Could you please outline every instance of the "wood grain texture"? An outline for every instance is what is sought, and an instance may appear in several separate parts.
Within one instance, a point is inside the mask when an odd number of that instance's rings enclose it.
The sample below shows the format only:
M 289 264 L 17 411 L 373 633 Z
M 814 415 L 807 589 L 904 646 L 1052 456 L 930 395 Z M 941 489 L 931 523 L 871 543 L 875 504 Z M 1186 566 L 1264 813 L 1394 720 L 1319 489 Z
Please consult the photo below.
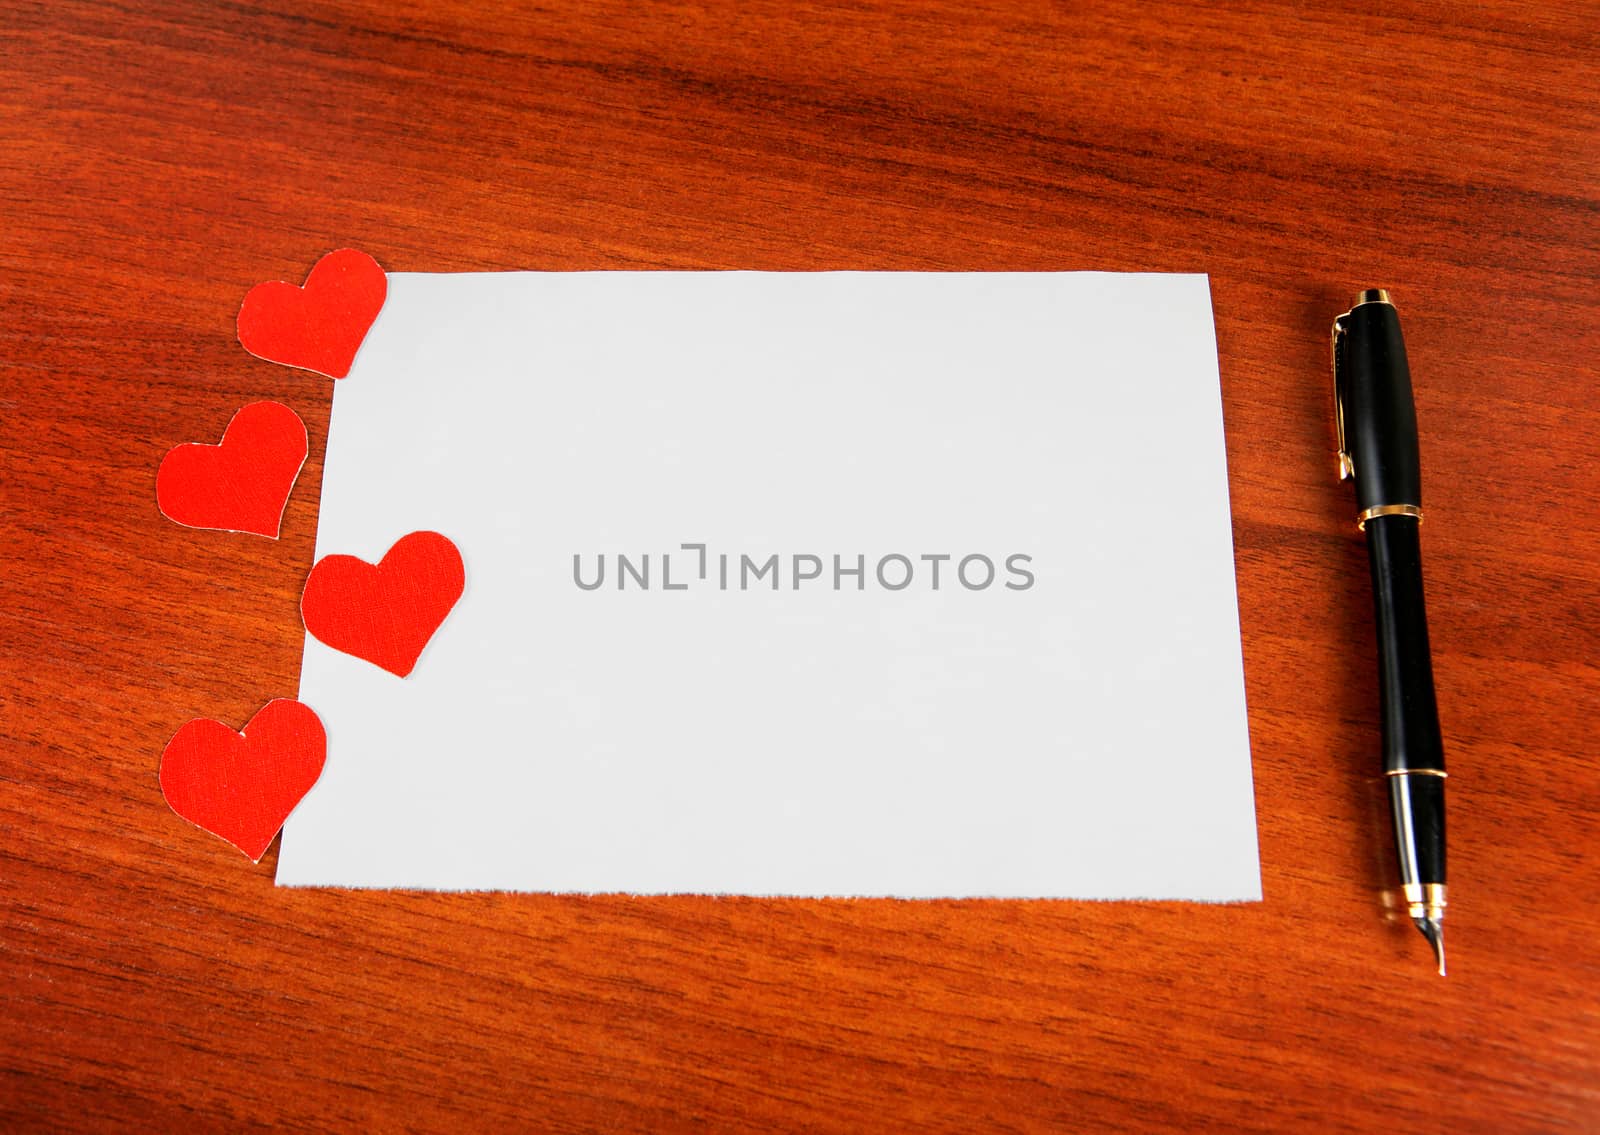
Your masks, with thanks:
M 1595 762 L 1600 693 L 1600 191 L 1600 10 L 1592 4 L 1107 5 L 961 2 L 518 5 L 52 0 L 0 9 L 0 420 L 5 598 L 0 621 L 0 1125 L 11 1129 L 524 1128 L 547 1130 L 1434 1130 L 1492 1132 L 1600 1129 L 1600 767 Z M 241 722 L 270 697 L 296 691 L 301 638 L 295 600 L 311 561 L 331 384 L 245 355 L 232 320 L 250 284 L 302 275 L 325 250 L 362 247 L 391 270 L 659 268 L 1184 270 L 1211 273 L 1217 320 L 1265 894 L 1263 905 L 821 902 L 276 891 L 273 851 L 258 869 L 167 811 L 155 780 L 161 745 L 193 715 Z M 1432 975 L 1419 937 L 1380 906 L 1392 870 L 1376 760 L 1376 692 L 1365 561 L 1331 457 L 1327 326 L 1358 287 L 1388 286 L 1402 309 L 1417 383 L 1429 520 L 1423 532 L 1439 691 L 1452 771 L 1450 979 Z M 309 423 L 312 451 L 278 540 L 184 530 L 157 515 L 153 473 L 168 446 L 218 435 L 233 409 L 259 397 L 291 403 Z

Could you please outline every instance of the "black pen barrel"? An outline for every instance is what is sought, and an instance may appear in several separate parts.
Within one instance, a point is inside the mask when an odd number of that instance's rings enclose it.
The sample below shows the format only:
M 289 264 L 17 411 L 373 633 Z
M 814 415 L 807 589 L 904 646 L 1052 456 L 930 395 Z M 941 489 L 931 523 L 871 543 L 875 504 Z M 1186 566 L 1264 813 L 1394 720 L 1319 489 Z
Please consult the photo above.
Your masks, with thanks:
M 1411 769 L 1444 770 L 1444 755 L 1435 694 L 1424 595 L 1418 518 L 1397 515 L 1372 518 L 1365 524 L 1374 596 L 1385 773 L 1396 773 Z
M 1444 754 L 1434 686 L 1424 600 L 1418 518 L 1397 515 L 1372 518 L 1365 524 L 1375 603 L 1384 771 L 1389 778 L 1402 883 L 1445 883 Z

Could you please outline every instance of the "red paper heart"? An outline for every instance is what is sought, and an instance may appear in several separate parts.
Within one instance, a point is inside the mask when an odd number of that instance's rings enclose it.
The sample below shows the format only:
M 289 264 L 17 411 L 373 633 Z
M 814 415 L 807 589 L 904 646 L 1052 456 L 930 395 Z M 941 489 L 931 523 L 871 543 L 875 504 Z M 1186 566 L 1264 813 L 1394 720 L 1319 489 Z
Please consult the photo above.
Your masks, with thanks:
M 349 555 L 327 555 L 313 566 L 300 605 L 307 631 L 327 645 L 375 664 L 403 678 L 411 672 L 420 654 L 462 594 L 465 580 L 462 558 L 454 543 L 434 531 L 413 532 L 395 543 L 376 566 Z
M 307 434 L 302 420 L 289 408 L 273 401 L 251 403 L 235 413 L 218 445 L 191 443 L 176 446 L 164 456 L 156 476 L 157 507 L 168 518 L 187 527 L 254 533 L 272 538 L 279 536 L 281 516 L 307 454 Z
M 386 299 L 387 279 L 383 269 L 368 255 L 355 249 L 341 249 L 324 256 L 312 269 L 303 288 L 286 282 L 266 282 L 253 287 L 246 296 L 237 319 L 238 339 L 248 352 L 263 359 L 320 373 L 336 379 L 346 377 L 361 344 Z
M 230 843 L 258 863 L 291 812 L 319 778 L 325 761 L 326 739 L 321 721 L 309 707 L 292 699 L 274 699 L 255 714 L 240 733 L 212 719 L 194 719 L 184 725 L 165 746 L 158 778 L 166 801 L 179 816 Z

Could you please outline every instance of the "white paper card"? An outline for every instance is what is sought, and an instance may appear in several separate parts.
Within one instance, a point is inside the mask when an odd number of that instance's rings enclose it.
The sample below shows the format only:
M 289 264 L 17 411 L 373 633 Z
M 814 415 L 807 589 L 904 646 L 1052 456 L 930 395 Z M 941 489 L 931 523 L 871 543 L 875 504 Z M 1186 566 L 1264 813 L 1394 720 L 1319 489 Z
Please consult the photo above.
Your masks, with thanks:
M 322 715 L 329 746 L 325 775 L 287 823 L 277 874 L 279 884 L 547 891 L 788 895 L 1259 899 L 1260 892 L 1218 373 L 1207 278 L 1195 274 L 613 273 L 398 274 L 349 377 L 336 383 L 316 551 L 377 561 L 400 535 L 431 528 L 455 540 L 466 566 L 466 592 L 406 680 L 306 638 L 300 697 Z

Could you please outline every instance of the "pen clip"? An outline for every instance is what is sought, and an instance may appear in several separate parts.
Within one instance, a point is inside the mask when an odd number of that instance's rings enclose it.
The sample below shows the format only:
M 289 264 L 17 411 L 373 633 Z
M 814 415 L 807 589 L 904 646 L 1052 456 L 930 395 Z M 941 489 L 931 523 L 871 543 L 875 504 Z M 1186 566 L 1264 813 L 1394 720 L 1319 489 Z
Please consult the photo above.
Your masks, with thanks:
M 1337 443 L 1338 477 L 1340 481 L 1351 480 L 1355 474 L 1354 465 L 1346 444 L 1343 396 L 1340 362 L 1340 340 L 1345 331 L 1342 321 L 1351 313 L 1347 311 L 1334 319 L 1331 336 L 1334 408 Z

